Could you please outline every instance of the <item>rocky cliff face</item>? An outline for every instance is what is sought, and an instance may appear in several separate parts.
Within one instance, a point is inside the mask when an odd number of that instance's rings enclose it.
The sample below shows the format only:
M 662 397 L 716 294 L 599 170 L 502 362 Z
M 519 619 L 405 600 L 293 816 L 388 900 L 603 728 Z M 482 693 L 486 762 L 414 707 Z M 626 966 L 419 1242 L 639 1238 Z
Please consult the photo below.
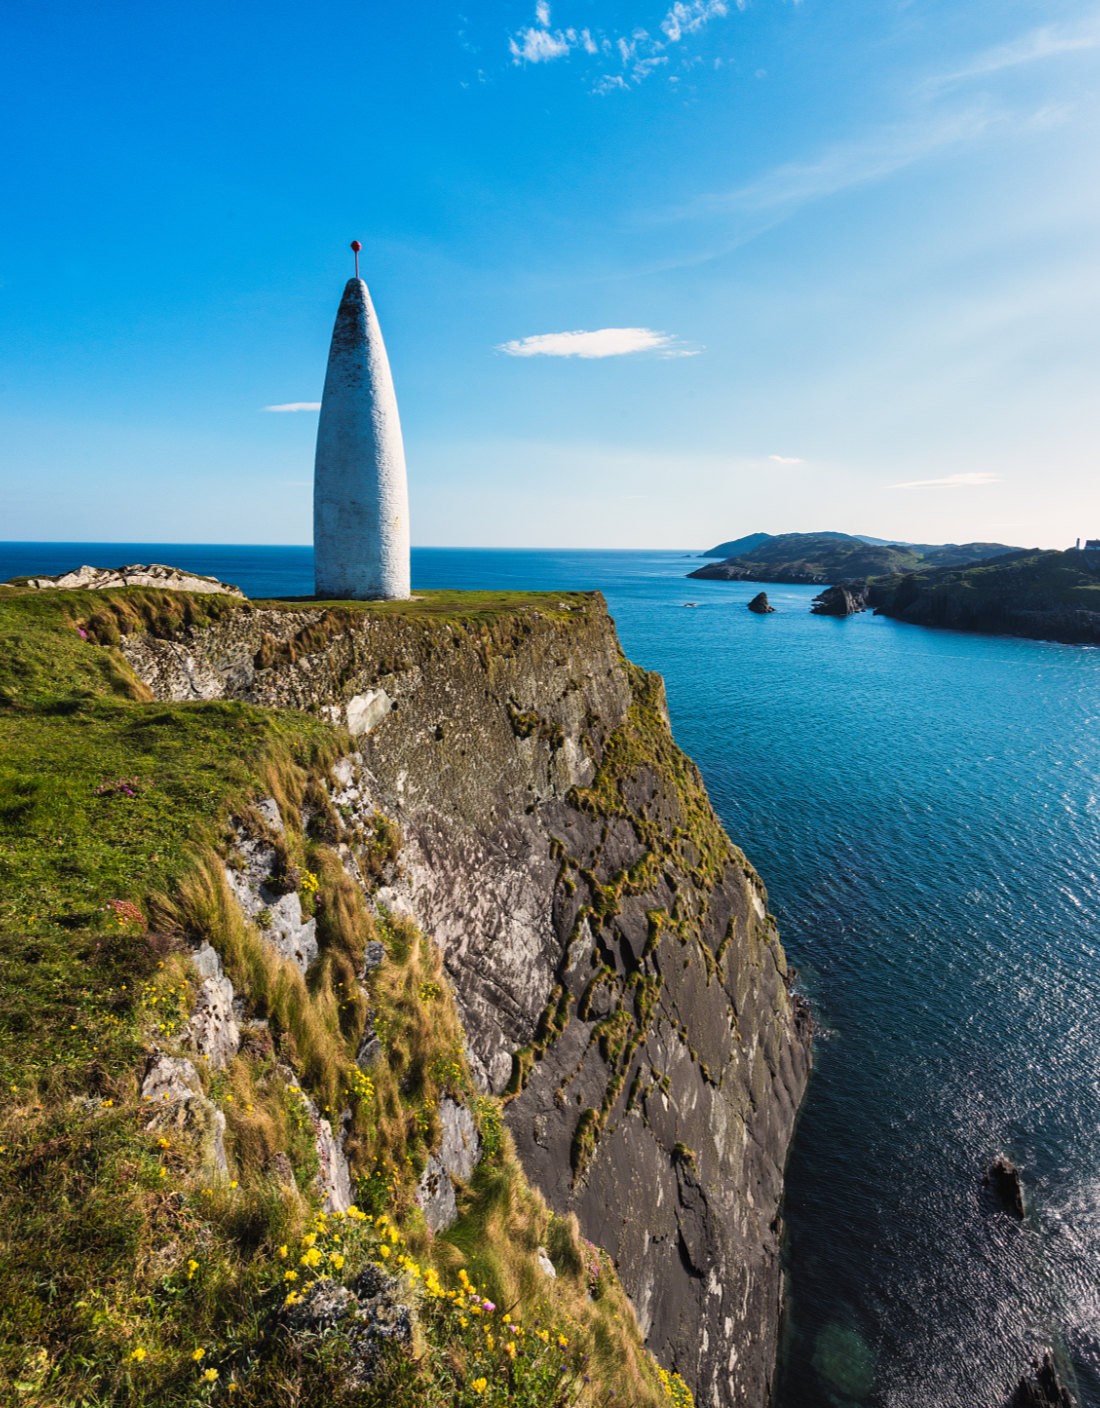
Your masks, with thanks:
M 1022 552 L 967 566 L 878 578 L 867 584 L 867 598 L 878 614 L 890 616 L 913 624 L 1056 641 L 1071 644 L 1100 644 L 1100 554 L 1071 550 Z
M 654 1353 L 692 1383 L 701 1404 L 762 1406 L 769 1398 L 780 1302 L 779 1213 L 783 1166 L 808 1068 L 808 1032 L 758 876 L 717 824 L 697 771 L 670 738 L 660 680 L 625 663 L 601 598 L 572 596 L 485 614 L 338 607 L 242 608 L 164 637 L 129 635 L 122 646 L 131 664 L 159 698 L 230 698 L 324 713 L 354 734 L 360 757 L 333 785 L 337 807 L 343 787 L 401 824 L 403 881 L 384 897 L 395 907 L 408 906 L 441 947 L 465 1022 L 471 1060 L 486 1088 L 511 1094 L 507 1117 L 527 1172 L 557 1211 L 576 1211 L 585 1235 L 612 1253 Z

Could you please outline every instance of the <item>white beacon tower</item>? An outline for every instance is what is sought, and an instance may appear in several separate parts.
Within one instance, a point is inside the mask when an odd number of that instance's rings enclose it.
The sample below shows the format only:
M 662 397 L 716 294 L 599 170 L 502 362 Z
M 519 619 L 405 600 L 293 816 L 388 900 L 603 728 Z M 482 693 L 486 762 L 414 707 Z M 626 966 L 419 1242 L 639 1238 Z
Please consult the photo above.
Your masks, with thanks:
M 365 282 L 359 277 L 358 256 L 362 245 L 354 240 L 355 277 L 347 282 L 335 321 L 319 419 L 314 478 L 315 589 L 317 597 L 341 599 L 404 599 L 410 596 L 410 541 L 406 467 L 396 396 L 381 329 Z

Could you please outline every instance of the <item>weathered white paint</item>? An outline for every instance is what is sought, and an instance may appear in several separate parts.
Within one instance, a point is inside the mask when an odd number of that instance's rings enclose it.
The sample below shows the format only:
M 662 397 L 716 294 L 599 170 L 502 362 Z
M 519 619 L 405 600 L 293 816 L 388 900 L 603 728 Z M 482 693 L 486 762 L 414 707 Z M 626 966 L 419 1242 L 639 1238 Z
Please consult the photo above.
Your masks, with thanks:
M 365 281 L 354 278 L 347 283 L 335 322 L 318 426 L 314 489 L 315 590 L 319 597 L 346 599 L 398 599 L 410 596 L 410 544 L 406 468 L 396 396 L 380 326 Z

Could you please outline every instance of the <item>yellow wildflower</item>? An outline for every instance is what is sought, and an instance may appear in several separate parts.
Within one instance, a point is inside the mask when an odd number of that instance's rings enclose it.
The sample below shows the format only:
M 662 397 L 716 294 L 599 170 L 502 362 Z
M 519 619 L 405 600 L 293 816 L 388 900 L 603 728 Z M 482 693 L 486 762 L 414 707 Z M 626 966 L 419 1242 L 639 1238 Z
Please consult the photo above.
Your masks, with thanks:
M 292 1269 L 284 1273 L 284 1282 L 292 1282 L 298 1279 L 298 1272 Z
M 484 1395 L 488 1386 L 488 1380 L 483 1376 L 473 1380 L 470 1385 L 473 1392 L 478 1395 Z
M 315 1245 L 317 1238 L 315 1233 L 311 1233 L 304 1236 L 301 1240 L 302 1245 L 307 1248 L 311 1248 Z
M 228 1185 L 231 1190 L 238 1188 L 238 1180 L 231 1180 Z
M 504 1347 L 507 1355 L 513 1360 L 516 1358 L 516 1347 L 514 1341 L 509 1341 Z
M 147 1352 L 144 1347 L 138 1346 L 133 1349 L 128 1357 L 130 1360 L 141 1363 L 147 1356 Z
M 219 1371 L 214 1368 L 208 1368 L 202 1373 L 202 1378 L 205 1382 L 213 1383 L 219 1378 Z
M 199 1362 L 204 1358 L 206 1353 L 205 1348 L 200 1347 L 193 1352 L 191 1356 L 194 1362 Z
M 312 1268 L 318 1266 L 322 1260 L 322 1255 L 319 1249 L 315 1247 L 310 1247 L 300 1258 L 300 1263 Z
M 194 1259 L 189 1259 L 187 1266 L 187 1279 L 191 1280 L 199 1267 L 199 1262 Z
M 344 1256 L 339 1253 L 334 1253 L 331 1258 L 333 1266 L 336 1270 L 340 1270 L 344 1267 L 345 1260 Z
M 391 1251 L 390 1247 L 386 1245 L 382 1245 L 379 1249 L 381 1255 L 384 1259 L 388 1259 L 391 1255 Z
M 286 1259 L 288 1255 L 288 1246 L 284 1244 L 277 1249 L 277 1256 L 281 1259 Z

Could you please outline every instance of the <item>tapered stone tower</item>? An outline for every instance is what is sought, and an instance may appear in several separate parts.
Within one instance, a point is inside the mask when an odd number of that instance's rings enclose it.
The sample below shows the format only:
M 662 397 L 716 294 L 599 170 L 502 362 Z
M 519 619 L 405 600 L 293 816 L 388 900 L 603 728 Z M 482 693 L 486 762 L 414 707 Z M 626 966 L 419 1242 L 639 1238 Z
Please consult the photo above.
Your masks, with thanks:
M 359 244 L 355 241 L 356 276 L 347 282 L 335 321 L 319 419 L 314 478 L 315 591 L 318 597 L 345 599 L 402 599 L 410 595 L 410 543 L 406 467 L 396 396 L 381 329 L 365 282 L 357 276 Z

